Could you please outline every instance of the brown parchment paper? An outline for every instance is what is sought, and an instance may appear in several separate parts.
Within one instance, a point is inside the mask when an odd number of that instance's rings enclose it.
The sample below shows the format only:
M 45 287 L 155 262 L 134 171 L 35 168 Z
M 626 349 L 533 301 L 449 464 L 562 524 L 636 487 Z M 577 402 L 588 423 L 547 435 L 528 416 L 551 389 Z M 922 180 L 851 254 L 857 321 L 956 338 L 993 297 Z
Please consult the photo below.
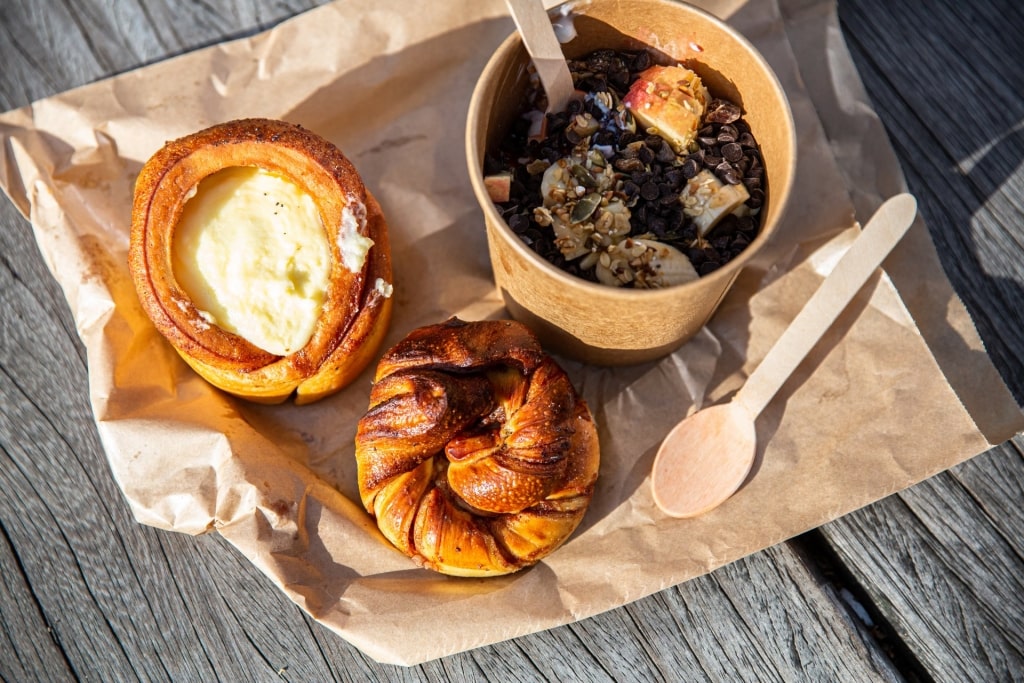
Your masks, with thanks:
M 418 569 L 384 543 L 358 504 L 353 447 L 355 424 L 368 403 L 370 371 L 341 393 L 314 406 L 256 406 L 224 396 L 196 376 L 158 335 L 139 307 L 126 267 L 131 190 L 138 168 L 164 141 L 224 120 L 246 116 L 276 117 L 299 123 L 333 140 L 351 158 L 383 206 L 392 230 L 396 307 L 388 345 L 413 328 L 455 315 L 471 320 L 505 315 L 490 276 L 483 222 L 468 182 L 462 140 L 470 91 L 491 50 L 514 29 L 501 0 L 410 5 L 399 0 L 352 0 L 321 7 L 256 36 L 219 45 L 71 91 L 0 116 L 0 185 L 32 223 L 42 254 L 64 291 L 88 354 L 91 402 L 111 468 L 138 521 L 192 535 L 216 529 L 309 614 L 380 662 L 412 664 L 587 617 L 674 585 L 842 515 L 969 458 L 1024 427 L 1024 420 L 995 373 L 966 314 L 942 274 L 923 223 L 911 231 L 912 254 L 896 255 L 860 295 L 758 421 L 759 457 L 747 486 L 717 510 L 696 520 L 669 520 L 651 502 L 648 476 L 657 444 L 682 415 L 733 393 L 856 235 L 854 205 L 861 217 L 903 184 L 895 157 L 879 139 L 868 157 L 854 143 L 864 131 L 881 132 L 842 44 L 831 0 L 764 1 L 714 0 L 698 3 L 739 27 L 767 57 L 790 96 L 799 136 L 798 192 L 779 237 L 737 284 L 708 328 L 662 362 L 607 370 L 563 361 L 599 421 L 603 468 L 592 506 L 574 538 L 538 566 L 516 575 L 482 580 L 449 578 Z M 892 282 L 928 283 L 903 300 Z M 988 416 L 982 429 L 968 410 L 983 403 Z M 958 366 L 956 390 L 942 372 Z

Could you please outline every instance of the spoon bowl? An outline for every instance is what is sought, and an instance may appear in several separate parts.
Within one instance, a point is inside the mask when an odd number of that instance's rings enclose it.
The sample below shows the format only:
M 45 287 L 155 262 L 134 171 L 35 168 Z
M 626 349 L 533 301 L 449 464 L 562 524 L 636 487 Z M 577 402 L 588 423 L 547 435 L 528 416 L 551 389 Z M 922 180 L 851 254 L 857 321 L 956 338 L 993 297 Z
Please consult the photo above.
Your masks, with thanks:
M 742 404 L 730 402 L 701 410 L 676 425 L 665 439 L 662 448 L 670 444 L 676 457 L 662 457 L 661 450 L 655 462 L 652 478 L 657 484 L 652 491 L 656 504 L 669 515 L 679 517 L 699 515 L 711 510 L 735 492 L 746 478 L 755 460 L 757 443 L 754 419 Z
M 653 500 L 668 515 L 681 518 L 698 516 L 711 510 L 734 494 L 748 476 L 757 451 L 755 420 L 773 397 L 910 227 L 916 214 L 916 201 L 910 194 L 900 194 L 884 202 L 854 242 L 729 403 L 702 410 L 685 419 L 670 431 L 656 455 L 651 481 Z

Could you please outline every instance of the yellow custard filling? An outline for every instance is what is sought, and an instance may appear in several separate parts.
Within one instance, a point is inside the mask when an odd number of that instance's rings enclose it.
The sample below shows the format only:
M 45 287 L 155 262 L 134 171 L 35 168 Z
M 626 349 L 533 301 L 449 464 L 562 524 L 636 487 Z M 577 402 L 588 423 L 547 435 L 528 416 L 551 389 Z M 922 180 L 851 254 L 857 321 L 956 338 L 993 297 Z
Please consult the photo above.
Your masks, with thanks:
M 261 169 L 246 167 L 230 167 L 203 179 L 187 202 L 173 237 L 173 274 L 207 322 L 238 335 L 267 352 L 284 356 L 306 346 L 321 314 L 332 265 L 331 250 L 319 211 L 312 197 L 294 183 Z

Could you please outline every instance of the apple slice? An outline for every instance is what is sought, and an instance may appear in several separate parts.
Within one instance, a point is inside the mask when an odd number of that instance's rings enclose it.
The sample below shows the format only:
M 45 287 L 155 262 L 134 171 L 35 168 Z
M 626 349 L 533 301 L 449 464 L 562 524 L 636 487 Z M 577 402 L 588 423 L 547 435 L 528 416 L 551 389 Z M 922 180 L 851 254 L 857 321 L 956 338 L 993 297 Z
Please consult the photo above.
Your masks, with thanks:
M 697 74 L 682 66 L 653 66 L 641 73 L 633 83 L 623 102 L 644 129 L 652 129 L 669 142 L 677 153 L 684 153 L 696 136 L 708 101 L 710 97 Z
M 496 203 L 501 203 L 508 202 L 510 198 L 512 177 L 511 172 L 505 171 L 484 177 L 484 181 L 485 187 L 491 200 Z

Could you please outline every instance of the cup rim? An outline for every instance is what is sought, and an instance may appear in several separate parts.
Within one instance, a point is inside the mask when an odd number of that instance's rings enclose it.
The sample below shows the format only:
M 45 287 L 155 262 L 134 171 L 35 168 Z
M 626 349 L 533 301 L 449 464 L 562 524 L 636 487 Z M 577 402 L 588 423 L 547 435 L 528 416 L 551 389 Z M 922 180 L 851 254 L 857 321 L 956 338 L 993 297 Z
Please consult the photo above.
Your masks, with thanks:
M 794 120 L 788 99 L 776 74 L 762 54 L 738 31 L 705 10 L 675 0 L 644 0 L 651 4 L 671 7 L 673 11 L 689 12 L 700 16 L 726 34 L 754 59 L 770 82 L 773 91 L 779 93 L 785 118 L 786 144 L 790 152 L 786 168 L 781 169 L 790 180 L 786 186 L 771 193 L 771 201 L 777 208 L 776 220 L 770 225 L 762 225 L 756 237 L 741 253 L 713 272 L 686 283 L 659 288 L 646 289 L 615 287 L 589 281 L 571 274 L 557 267 L 525 244 L 513 231 L 498 211 L 484 186 L 483 158 L 486 150 L 476 148 L 484 88 L 494 79 L 500 65 L 520 50 L 526 51 L 518 32 L 514 31 L 498 46 L 484 67 L 474 87 L 469 104 L 465 137 L 467 158 L 471 185 L 485 215 L 485 222 L 518 254 L 557 282 L 589 294 L 626 300 L 641 300 L 673 299 L 686 289 L 733 279 L 772 237 L 785 217 L 793 190 L 797 163 L 797 146 Z M 573 4 L 571 0 L 548 9 L 549 13 Z

